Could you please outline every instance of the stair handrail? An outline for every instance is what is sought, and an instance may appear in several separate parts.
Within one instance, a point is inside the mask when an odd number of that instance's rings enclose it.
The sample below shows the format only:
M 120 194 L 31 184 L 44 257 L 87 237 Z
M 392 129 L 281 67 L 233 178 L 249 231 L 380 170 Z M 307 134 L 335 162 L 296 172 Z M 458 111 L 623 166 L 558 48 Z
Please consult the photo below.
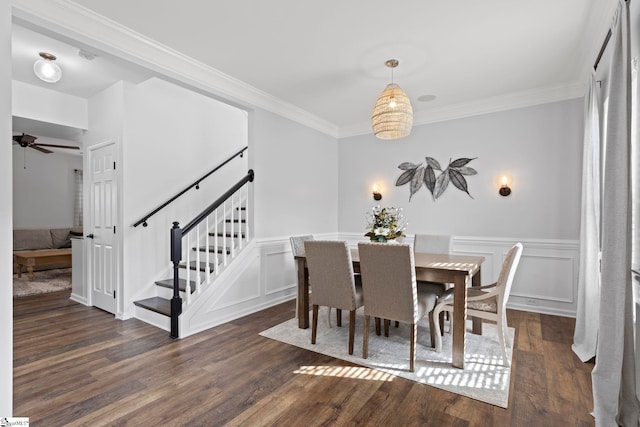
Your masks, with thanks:
M 148 227 L 147 220 L 158 212 L 181 196 L 188 191 L 193 188 L 199 189 L 200 182 L 207 178 L 235 158 L 239 156 L 242 158 L 244 153 L 248 148 L 248 146 L 245 146 L 218 165 L 210 171 L 198 179 L 178 193 L 133 224 L 133 227 L 138 227 L 141 223 L 144 227 Z
M 182 298 L 180 297 L 179 280 L 179 265 L 182 259 L 182 238 L 201 222 L 205 219 L 248 182 L 253 182 L 255 175 L 253 169 L 249 169 L 246 175 L 198 215 L 184 227 L 180 228 L 178 221 L 174 221 L 170 233 L 170 246 L 171 260 L 173 264 L 173 296 L 171 300 L 171 327 L 170 336 L 173 338 L 178 338 L 178 319 L 182 311 Z

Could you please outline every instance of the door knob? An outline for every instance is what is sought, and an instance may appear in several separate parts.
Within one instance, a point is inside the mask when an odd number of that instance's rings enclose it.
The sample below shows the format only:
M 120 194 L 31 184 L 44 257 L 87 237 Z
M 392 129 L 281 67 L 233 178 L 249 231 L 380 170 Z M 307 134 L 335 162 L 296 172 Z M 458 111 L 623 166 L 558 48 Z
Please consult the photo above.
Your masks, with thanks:
M 94 238 L 94 234 L 90 234 L 85 237 L 93 239 Z

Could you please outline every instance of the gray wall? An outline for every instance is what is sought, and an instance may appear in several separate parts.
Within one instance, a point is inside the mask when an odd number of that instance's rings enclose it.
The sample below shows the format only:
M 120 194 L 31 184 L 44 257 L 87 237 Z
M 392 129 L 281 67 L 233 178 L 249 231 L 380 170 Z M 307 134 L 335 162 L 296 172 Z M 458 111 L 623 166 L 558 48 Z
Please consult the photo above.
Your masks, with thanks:
M 26 149 L 13 145 L 13 224 L 15 229 L 30 228 L 45 228 L 68 227 L 73 226 L 73 217 L 75 190 L 75 182 L 74 169 L 82 169 L 82 157 L 74 155 L 57 153 L 47 154 L 31 149 Z
M 445 233 L 457 236 L 478 236 L 498 238 L 579 239 L 583 99 L 570 100 L 414 127 L 411 136 L 397 141 L 381 141 L 370 135 L 341 139 L 339 145 L 339 229 L 341 233 L 364 232 L 364 214 L 374 203 L 370 188 L 375 182 L 382 187 L 383 196 L 380 205 L 402 207 L 409 224 L 407 233 Z M 425 163 L 425 156 L 433 157 L 445 167 L 449 161 L 462 157 L 477 158 L 467 165 L 479 171 L 477 175 L 467 177 L 469 191 L 473 199 L 450 184 L 442 196 L 435 201 L 424 186 L 409 200 L 409 184 L 396 188 L 395 183 L 401 172 L 397 167 L 402 162 Z M 512 178 L 512 194 L 508 198 L 498 195 L 499 180 L 504 173 Z
M 274 114 L 258 109 L 251 115 L 250 141 L 251 161 L 256 173 L 255 190 L 255 230 L 257 238 L 287 237 L 298 234 L 336 233 L 338 226 L 338 151 L 336 139 Z

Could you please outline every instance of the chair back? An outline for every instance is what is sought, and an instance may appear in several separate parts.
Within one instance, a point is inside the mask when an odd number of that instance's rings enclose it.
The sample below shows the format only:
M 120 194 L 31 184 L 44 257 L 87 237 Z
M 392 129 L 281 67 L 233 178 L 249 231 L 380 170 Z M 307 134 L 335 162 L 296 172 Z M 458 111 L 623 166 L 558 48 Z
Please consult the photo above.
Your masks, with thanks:
M 417 323 L 418 319 L 416 282 L 414 256 L 410 245 L 406 244 L 372 243 L 359 243 L 360 270 L 362 281 L 364 303 L 364 314 L 391 320 L 395 320 L 410 324 Z
M 306 240 L 304 246 L 309 276 L 309 282 L 312 289 L 312 300 L 314 305 L 327 306 L 351 311 L 357 309 L 354 273 L 351 255 L 346 242 L 342 241 L 332 241 Z
M 452 252 L 452 236 L 448 235 L 415 234 L 414 239 L 414 252 L 419 253 L 449 254 Z
M 499 277 L 496 286 L 499 292 L 498 299 L 498 308 L 504 310 L 506 309 L 506 304 L 509 297 L 511 286 L 512 288 L 513 279 L 518 266 L 523 249 L 523 245 L 518 242 L 509 250 L 503 263 Z
M 290 237 L 290 242 L 292 250 L 293 256 L 300 256 L 305 254 L 304 246 L 304 241 L 314 240 L 313 235 L 302 235 L 300 236 L 294 236 Z

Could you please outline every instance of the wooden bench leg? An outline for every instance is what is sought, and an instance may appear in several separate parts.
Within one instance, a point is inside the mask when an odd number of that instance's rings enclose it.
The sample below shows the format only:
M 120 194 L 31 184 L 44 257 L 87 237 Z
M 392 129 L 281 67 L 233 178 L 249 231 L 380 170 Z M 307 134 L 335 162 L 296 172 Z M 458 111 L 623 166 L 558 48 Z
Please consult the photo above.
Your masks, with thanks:
M 34 271 L 35 261 L 33 258 L 29 258 L 27 261 L 27 269 L 29 281 L 32 282 L 34 279 Z

